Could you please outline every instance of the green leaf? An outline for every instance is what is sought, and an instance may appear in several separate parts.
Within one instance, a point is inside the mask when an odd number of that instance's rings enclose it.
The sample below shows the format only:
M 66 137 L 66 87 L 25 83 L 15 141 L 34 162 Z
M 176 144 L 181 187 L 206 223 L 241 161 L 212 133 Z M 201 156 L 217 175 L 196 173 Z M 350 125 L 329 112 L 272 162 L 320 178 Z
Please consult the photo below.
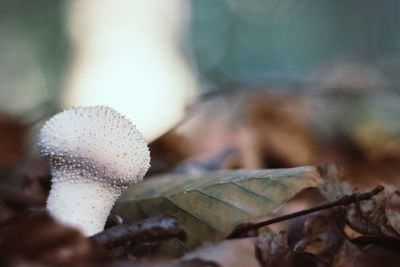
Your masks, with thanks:
M 315 167 L 298 167 L 298 168 L 282 169 L 254 170 L 247 169 L 237 170 L 222 170 L 210 173 L 204 176 L 169 176 L 162 178 L 149 179 L 140 184 L 133 185 L 126 190 L 114 207 L 113 213 L 122 217 L 125 222 L 132 222 L 159 215 L 171 215 L 177 218 L 187 234 L 188 239 L 185 243 L 178 240 L 171 240 L 162 244 L 158 249 L 163 255 L 178 256 L 199 245 L 204 241 L 219 241 L 228 235 L 233 229 L 236 224 L 259 218 L 267 215 L 284 202 L 292 197 L 303 188 L 316 186 L 322 181 Z

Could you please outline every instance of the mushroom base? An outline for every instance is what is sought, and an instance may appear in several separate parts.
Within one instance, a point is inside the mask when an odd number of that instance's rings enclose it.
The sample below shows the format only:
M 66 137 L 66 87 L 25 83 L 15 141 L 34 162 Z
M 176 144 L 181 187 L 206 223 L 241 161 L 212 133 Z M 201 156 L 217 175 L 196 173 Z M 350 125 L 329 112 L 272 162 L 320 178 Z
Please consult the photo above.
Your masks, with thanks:
M 75 227 L 82 231 L 85 235 L 90 236 L 103 230 L 108 216 L 116 200 L 122 191 L 99 182 L 89 181 L 86 179 L 82 180 L 72 179 L 72 181 L 57 181 L 56 178 L 53 182 L 52 187 L 47 202 L 47 208 L 52 216 L 61 223 Z

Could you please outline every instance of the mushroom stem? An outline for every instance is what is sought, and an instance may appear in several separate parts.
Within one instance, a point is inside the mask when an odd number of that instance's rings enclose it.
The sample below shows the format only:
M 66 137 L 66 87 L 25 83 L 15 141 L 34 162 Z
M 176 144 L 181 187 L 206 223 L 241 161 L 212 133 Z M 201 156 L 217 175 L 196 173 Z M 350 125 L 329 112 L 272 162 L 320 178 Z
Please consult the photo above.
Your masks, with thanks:
M 70 175 L 67 182 L 62 177 L 62 171 L 53 170 L 53 181 L 51 189 L 47 202 L 47 207 L 49 211 L 58 221 L 80 229 L 85 235 L 90 236 L 103 230 L 107 218 L 114 203 L 123 189 L 116 188 L 110 185 L 108 186 L 101 182 L 92 182 L 96 179 L 86 176 L 84 180 L 77 172 L 75 177 Z

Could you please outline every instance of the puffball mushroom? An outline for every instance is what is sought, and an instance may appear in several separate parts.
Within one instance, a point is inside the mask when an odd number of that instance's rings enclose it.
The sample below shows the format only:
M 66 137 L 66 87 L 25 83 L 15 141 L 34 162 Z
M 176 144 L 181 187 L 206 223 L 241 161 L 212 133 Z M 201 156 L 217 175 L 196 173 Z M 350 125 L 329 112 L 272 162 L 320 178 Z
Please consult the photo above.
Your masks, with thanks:
M 146 141 L 141 134 L 130 121 L 113 109 L 105 106 L 94 106 L 92 107 L 79 107 L 66 110 L 56 115 L 46 122 L 40 132 L 38 144 L 41 155 L 47 158 L 50 163 L 52 178 L 52 184 L 47 203 L 47 209 L 58 221 L 78 228 L 84 233 L 89 236 L 103 230 L 110 211 L 114 203 L 124 189 L 129 185 L 142 180 L 150 165 L 150 156 Z

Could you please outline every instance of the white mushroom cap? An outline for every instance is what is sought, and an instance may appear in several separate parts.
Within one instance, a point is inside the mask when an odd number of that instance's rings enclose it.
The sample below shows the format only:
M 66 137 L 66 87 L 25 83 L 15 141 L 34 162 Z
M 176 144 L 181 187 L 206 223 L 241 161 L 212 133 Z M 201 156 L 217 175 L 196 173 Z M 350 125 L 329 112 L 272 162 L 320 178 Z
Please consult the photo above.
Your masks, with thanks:
M 78 227 L 89 236 L 103 230 L 107 217 L 114 203 L 124 188 L 133 183 L 140 182 L 149 168 L 150 157 L 148 148 L 145 140 L 141 134 L 130 121 L 116 111 L 106 106 L 95 106 L 93 107 L 78 107 L 61 112 L 50 119 L 43 127 L 40 133 L 38 143 L 41 154 L 49 159 L 53 178 L 52 187 L 47 203 L 47 208 L 53 216 L 62 222 Z

